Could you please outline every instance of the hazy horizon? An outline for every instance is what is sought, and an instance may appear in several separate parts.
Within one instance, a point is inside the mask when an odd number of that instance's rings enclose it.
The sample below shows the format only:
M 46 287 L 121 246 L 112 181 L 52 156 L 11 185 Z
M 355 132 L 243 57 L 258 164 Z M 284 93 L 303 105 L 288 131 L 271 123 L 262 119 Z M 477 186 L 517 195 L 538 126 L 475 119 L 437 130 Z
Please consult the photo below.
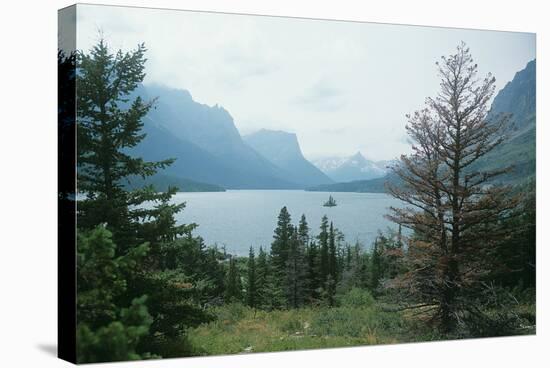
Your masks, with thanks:
M 439 87 L 435 63 L 441 56 L 453 53 L 460 40 L 466 42 L 479 66 L 480 77 L 491 71 L 496 78 L 497 92 L 535 57 L 535 34 L 430 27 L 240 15 L 79 4 L 77 10 L 77 48 L 87 50 L 98 40 L 100 31 L 112 49 L 130 50 L 143 41 L 148 49 L 145 84 L 158 83 L 169 87 L 188 90 L 195 101 L 209 105 L 221 105 L 231 114 L 240 133 L 245 135 L 261 129 L 281 130 L 296 133 L 304 155 L 309 159 L 336 156 L 348 156 L 360 151 L 365 157 L 375 160 L 392 159 L 410 150 L 405 131 L 405 115 L 423 107 L 424 98 L 435 94 Z

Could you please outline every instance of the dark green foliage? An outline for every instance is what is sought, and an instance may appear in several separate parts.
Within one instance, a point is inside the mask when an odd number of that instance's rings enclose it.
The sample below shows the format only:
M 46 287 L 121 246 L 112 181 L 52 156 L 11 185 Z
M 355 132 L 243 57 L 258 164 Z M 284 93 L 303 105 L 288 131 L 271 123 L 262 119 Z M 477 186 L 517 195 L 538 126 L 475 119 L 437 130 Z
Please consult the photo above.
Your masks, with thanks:
M 286 282 L 285 289 L 287 301 L 287 305 L 292 308 L 297 308 L 303 304 L 305 298 L 306 290 L 305 292 L 306 284 L 304 277 L 306 273 L 306 265 L 304 255 L 304 246 L 298 235 L 298 229 L 294 228 L 291 236 L 288 253 L 288 256 L 286 268 Z
M 156 193 L 149 190 L 126 192 L 123 187 L 123 181 L 132 176 L 150 177 L 159 169 L 165 167 L 173 161 L 146 162 L 139 158 L 128 155 L 124 151 L 139 144 L 145 136 L 140 131 L 143 126 L 142 119 L 152 107 L 153 101 L 144 101 L 139 97 L 129 101 L 128 96 L 144 79 L 145 55 L 146 50 L 143 44 L 138 46 L 136 50 L 125 53 L 121 51 L 111 54 L 105 42 L 101 40 L 87 53 L 79 52 L 77 60 L 78 107 L 77 111 L 78 123 L 77 135 L 78 143 L 77 151 L 78 159 L 78 187 L 80 192 L 85 192 L 88 197 L 79 204 L 79 226 L 90 228 L 104 222 L 113 233 L 115 241 L 122 240 L 123 244 L 118 245 L 122 252 L 132 245 L 127 243 L 134 227 L 131 221 L 144 220 L 143 211 L 136 213 L 129 209 L 130 204 L 136 206 L 146 201 L 155 201 L 158 197 Z
M 338 255 L 337 246 L 336 242 L 337 230 L 335 230 L 332 221 L 329 228 L 328 245 L 328 274 L 332 276 L 335 281 L 338 280 L 338 258 L 337 260 Z
M 367 290 L 356 287 L 354 287 L 339 297 L 338 300 L 339 305 L 345 307 L 360 307 L 364 308 L 366 307 L 370 307 L 375 304 L 375 300 L 371 293 Z
M 298 239 L 303 247 L 306 247 L 309 243 L 310 238 L 309 233 L 309 226 L 307 222 L 306 216 L 302 213 L 298 227 Z
M 182 338 L 186 328 L 211 319 L 201 307 L 213 293 L 220 294 L 224 286 L 217 278 L 217 260 L 206 254 L 200 238 L 194 238 L 191 233 L 196 225 L 177 225 L 174 215 L 184 209 L 184 204 L 175 204 L 170 201 L 177 188 L 170 188 L 165 192 L 158 192 L 151 186 L 130 190 L 126 186 L 128 181 L 135 177 L 148 178 L 174 161 L 147 162 L 126 152 L 137 145 L 144 139 L 142 119 L 152 106 L 152 101 L 146 102 L 139 97 L 131 98 L 131 93 L 143 81 L 146 49 L 142 44 L 131 52 L 111 54 L 103 39 L 87 53 L 79 52 L 77 56 L 78 115 L 78 190 L 86 196 L 78 204 L 78 224 L 80 236 L 77 241 L 79 264 L 77 269 L 79 309 L 78 359 L 83 361 L 135 359 L 162 351 L 162 345 Z M 196 261 L 191 265 L 184 262 L 185 258 Z M 197 251 L 197 257 L 186 257 Z
M 140 340 L 147 336 L 151 319 L 149 314 L 145 305 L 146 296 L 133 300 L 131 306 L 121 309 L 116 320 L 104 326 L 100 327 L 96 330 L 92 330 L 87 324 L 80 323 L 77 328 L 77 360 L 79 364 L 84 363 L 90 363 L 116 361 L 145 359 L 155 357 L 150 354 L 137 352 L 137 346 Z
M 237 266 L 236 260 L 234 257 L 230 257 L 226 276 L 225 291 L 225 302 L 229 303 L 241 301 L 243 297 L 242 288 L 241 277 L 240 272 Z
M 256 281 L 256 298 L 255 303 L 257 308 L 267 309 L 269 305 L 270 301 L 270 296 L 268 291 L 269 283 L 269 266 L 267 253 L 266 253 L 261 246 L 257 257 L 256 268 L 256 273 L 255 277 Z
M 315 303 L 318 299 L 319 301 L 322 284 L 320 261 L 320 256 L 318 247 L 315 242 L 311 242 L 307 248 L 306 255 L 307 261 L 306 284 L 306 292 L 310 303 Z
M 342 271 L 339 283 L 339 289 L 344 292 L 356 288 L 362 288 L 366 289 L 371 287 L 371 254 L 362 251 L 360 244 L 357 243 L 353 246 L 346 245 L 345 260 L 345 266 Z
M 273 241 L 271 247 L 271 255 L 274 271 L 283 274 L 286 267 L 286 263 L 288 258 L 288 253 L 290 246 L 290 241 L 293 231 L 293 227 L 291 221 L 291 217 L 285 205 L 281 210 L 278 217 L 277 226 L 274 232 Z
M 326 215 L 321 218 L 320 232 L 318 236 L 319 245 L 320 249 L 320 271 L 322 283 L 326 282 L 327 278 L 329 274 L 329 247 L 328 219 Z
M 382 277 L 382 271 L 381 250 L 378 241 L 378 237 L 375 241 L 371 259 L 371 271 L 370 288 L 373 290 L 377 290 L 380 285 L 380 281 Z
M 146 243 L 132 249 L 132 251 L 122 256 L 116 256 L 116 245 L 112 240 L 112 235 L 110 231 L 99 225 L 98 227 L 90 231 L 79 231 L 78 236 L 77 261 L 77 279 L 78 311 L 77 320 L 87 324 L 91 328 L 99 327 L 116 319 L 118 311 L 116 301 L 127 289 L 127 283 L 126 274 L 132 272 L 148 253 L 149 249 Z
M 147 243 L 133 249 L 124 256 L 116 256 L 116 245 L 112 240 L 112 235 L 105 227 L 100 226 L 90 231 L 78 232 L 77 265 L 77 355 L 79 363 L 116 360 L 139 359 L 147 357 L 149 353 L 138 353 L 136 349 L 140 341 L 148 334 L 152 319 L 145 304 L 146 296 L 136 298 L 124 307 L 120 307 L 117 302 L 127 291 L 128 280 L 125 275 L 135 270 L 148 252 Z
M 324 283 L 324 287 L 322 291 L 322 297 L 326 302 L 331 307 L 335 305 L 335 298 L 336 294 L 337 282 L 333 275 L 329 274 L 327 277 L 326 281 Z
M 503 228 L 509 229 L 513 229 L 512 235 L 501 243 L 497 248 L 495 254 L 497 268 L 491 273 L 491 279 L 498 281 L 502 285 L 508 287 L 513 287 L 520 285 L 525 288 L 534 288 L 536 285 L 536 193 L 535 182 L 533 181 L 520 187 L 519 190 L 522 196 L 522 201 L 515 211 L 515 215 L 500 224 Z
M 258 295 L 257 283 L 256 264 L 254 250 L 251 246 L 249 252 L 249 257 L 247 267 L 247 275 L 248 273 L 247 282 L 247 286 L 246 290 L 247 294 L 247 303 L 249 307 L 256 308 L 258 300 L 257 293 Z

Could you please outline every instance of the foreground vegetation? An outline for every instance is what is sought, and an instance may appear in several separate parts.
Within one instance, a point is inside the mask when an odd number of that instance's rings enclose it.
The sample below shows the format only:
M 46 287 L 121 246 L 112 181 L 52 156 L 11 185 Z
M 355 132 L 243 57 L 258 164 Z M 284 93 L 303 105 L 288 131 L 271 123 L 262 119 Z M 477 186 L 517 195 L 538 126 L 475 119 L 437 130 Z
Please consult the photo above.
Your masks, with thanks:
M 60 70 L 78 69 L 78 188 L 87 195 L 78 204 L 77 273 L 77 354 L 79 363 L 120 360 L 299 349 L 524 334 L 535 332 L 535 182 L 512 188 L 494 184 L 489 180 L 511 170 L 507 168 L 487 172 L 462 170 L 503 142 L 498 130 L 505 122 L 489 124 L 484 120 L 495 79 L 487 78 L 477 87 L 476 68 L 464 44 L 440 66 L 444 91 L 424 109 L 409 117 L 408 132 L 415 143 L 414 154 L 402 157 L 394 172 L 405 185 L 388 187 L 389 192 L 410 206 L 391 209 L 389 217 L 399 225 L 398 231 L 381 233 L 368 250 L 360 244 L 349 244 L 327 216 L 322 217 L 320 229 L 311 229 L 304 214 L 296 221 L 284 206 L 274 221 L 273 241 L 269 250 L 251 248 L 248 257 L 237 257 L 207 245 L 194 232 L 197 224 L 176 224 L 175 215 L 186 207 L 172 202 L 176 187 L 160 193 L 152 186 L 133 188 L 127 184 L 134 177 L 151 178 L 175 161 L 148 162 L 127 153 L 144 139 L 142 120 L 155 102 L 128 98 L 144 79 L 145 45 L 130 52 L 112 54 L 102 39 L 89 53 L 80 52 L 67 58 L 60 54 Z M 59 196 L 65 201 L 74 200 L 69 188 Z M 411 236 L 402 236 L 402 226 L 410 228 Z
M 418 311 L 402 310 L 395 304 L 389 304 L 375 300 L 367 290 L 353 289 L 339 300 L 339 306 L 333 308 L 325 306 L 304 307 L 299 309 L 266 311 L 253 309 L 239 303 L 235 303 L 214 308 L 213 312 L 216 317 L 214 321 L 189 330 L 186 345 L 188 349 L 185 355 L 206 355 L 285 351 L 294 350 L 359 346 L 368 345 L 434 341 L 473 337 L 472 331 L 462 331 L 451 334 L 444 334 L 432 328 L 429 322 L 430 315 L 420 315 Z M 534 334 L 535 307 L 532 299 L 528 298 L 509 308 L 506 313 L 515 314 L 521 319 L 522 327 L 516 334 Z M 502 311 L 495 309 L 491 313 L 501 313 Z
M 333 307 L 305 307 L 300 309 L 267 311 L 255 310 L 237 303 L 215 308 L 216 321 L 202 325 L 189 331 L 188 341 L 194 350 L 193 354 L 202 355 L 274 351 L 380 344 L 407 341 L 406 333 L 407 329 L 405 319 L 397 312 L 387 312 L 372 302 L 365 305 Z

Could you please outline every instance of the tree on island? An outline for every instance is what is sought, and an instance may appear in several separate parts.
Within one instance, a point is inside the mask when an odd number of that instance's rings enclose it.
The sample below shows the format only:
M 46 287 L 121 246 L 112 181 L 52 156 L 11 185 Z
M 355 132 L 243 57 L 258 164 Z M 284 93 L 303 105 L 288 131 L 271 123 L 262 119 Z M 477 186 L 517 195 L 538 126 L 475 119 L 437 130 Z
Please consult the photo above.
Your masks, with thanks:
M 478 80 L 478 68 L 465 44 L 461 42 L 455 54 L 442 58 L 441 63 L 437 63 L 441 89 L 436 97 L 427 99 L 425 108 L 408 116 L 407 132 L 414 143 L 412 155 L 402 155 L 399 164 L 392 169 L 401 180 L 404 186 L 398 186 L 388 183 L 387 188 L 391 195 L 407 204 L 405 208 L 391 208 L 390 220 L 415 231 L 408 245 L 407 257 L 409 271 L 395 280 L 393 284 L 403 292 L 403 296 L 416 301 L 428 311 L 436 311 L 435 317 L 444 332 L 454 331 L 460 323 L 488 323 L 488 317 L 482 313 L 475 300 L 483 295 L 483 279 L 491 269 L 492 253 L 497 243 L 509 235 L 509 230 L 498 226 L 500 221 L 507 216 L 517 203 L 517 198 L 510 195 L 510 188 L 497 184 L 492 180 L 509 170 L 509 168 L 487 171 L 474 170 L 471 165 L 504 141 L 503 130 L 509 119 L 504 115 L 490 121 L 486 118 L 495 88 L 495 78 L 490 74 Z

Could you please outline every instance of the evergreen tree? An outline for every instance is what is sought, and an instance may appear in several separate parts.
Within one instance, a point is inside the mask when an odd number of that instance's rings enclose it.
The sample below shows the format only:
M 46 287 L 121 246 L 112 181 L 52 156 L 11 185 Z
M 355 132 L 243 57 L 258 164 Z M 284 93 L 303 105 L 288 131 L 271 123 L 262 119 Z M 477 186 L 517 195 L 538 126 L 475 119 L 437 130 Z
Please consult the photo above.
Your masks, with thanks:
M 91 231 L 78 231 L 77 264 L 77 362 L 84 363 L 146 358 L 149 353 L 139 353 L 137 348 L 140 340 L 147 336 L 152 320 L 145 304 L 146 300 L 145 296 L 135 298 L 125 306 L 119 306 L 117 301 L 126 291 L 128 282 L 125 275 L 135 267 L 146 255 L 148 251 L 147 243 L 134 248 L 125 255 L 120 257 L 116 257 L 116 245 L 112 240 L 112 234 L 101 225 Z
M 368 281 L 369 277 L 369 269 L 368 264 L 370 260 L 367 253 L 362 254 L 360 245 L 358 242 L 353 246 L 346 246 L 346 266 L 341 274 L 339 283 L 338 283 L 341 290 L 348 291 L 354 288 L 366 288 L 370 286 Z
M 336 242 L 336 233 L 332 221 L 329 228 L 328 243 L 328 274 L 332 276 L 333 280 L 336 282 L 338 279 L 338 254 Z
M 371 272 L 370 287 L 373 292 L 377 292 L 376 291 L 380 285 L 380 281 L 382 277 L 382 269 L 381 250 L 379 245 L 378 236 L 374 242 L 374 246 L 372 251 L 371 266 Z
M 278 218 L 277 226 L 274 232 L 273 241 L 271 247 L 271 252 L 272 264 L 275 272 L 279 273 L 282 277 L 284 274 L 288 257 L 288 253 L 290 246 L 290 241 L 293 230 L 293 226 L 291 223 L 291 217 L 285 205 L 280 211 Z
M 257 257 L 256 268 L 255 282 L 256 290 L 256 307 L 263 309 L 267 309 L 270 304 L 270 295 L 269 291 L 270 285 L 268 285 L 269 279 L 269 270 L 268 257 L 266 253 L 261 246 Z
M 257 305 L 258 300 L 257 295 L 258 289 L 257 291 L 257 286 L 256 281 L 257 283 L 256 266 L 255 255 L 253 247 L 250 247 L 249 254 L 248 263 L 247 292 L 247 304 L 254 309 Z
M 304 248 L 305 247 L 309 244 L 309 226 L 307 222 L 305 214 L 302 214 L 299 224 L 298 229 L 298 238 Z
M 328 266 L 327 275 L 326 279 L 324 283 L 324 291 L 325 297 L 329 306 L 333 306 L 335 302 L 336 287 L 338 280 L 338 256 L 336 242 L 336 235 L 334 227 L 332 221 L 329 226 L 328 239 Z
M 352 248 L 348 243 L 345 248 L 345 269 L 346 271 L 350 271 L 352 267 L 352 259 L 353 261 L 352 254 Z
M 287 305 L 292 308 L 297 308 L 302 305 L 305 297 L 305 275 L 306 271 L 305 266 L 304 252 L 303 243 L 299 240 L 298 229 L 294 228 L 291 236 L 287 262 L 286 275 L 286 288 Z
M 234 257 L 230 257 L 229 262 L 226 278 L 225 295 L 225 302 L 237 302 L 242 300 L 242 286 L 240 274 L 236 261 Z
M 329 259 L 328 228 L 328 219 L 326 215 L 324 215 L 321 220 L 320 230 L 320 234 L 318 236 L 320 251 L 320 272 L 321 280 L 323 284 L 325 283 L 329 274 Z
M 320 256 L 319 252 L 318 247 L 315 242 L 311 242 L 307 250 L 306 256 L 307 258 L 306 288 L 309 299 L 310 302 L 314 302 L 319 299 L 320 295 L 320 291 L 322 287 L 321 273 L 320 266 Z
M 519 188 L 522 196 L 522 200 L 517 209 L 513 210 L 514 214 L 510 219 L 501 222 L 500 226 L 508 231 L 513 230 L 511 236 L 503 241 L 498 247 L 495 253 L 495 266 L 487 280 L 494 281 L 505 287 L 526 289 L 536 287 L 536 203 L 535 182 L 531 181 Z
M 324 284 L 323 296 L 328 306 L 333 307 L 335 304 L 336 286 L 336 281 L 331 273 L 327 277 L 327 279 Z
M 171 163 L 172 159 L 156 162 L 146 162 L 141 158 L 132 156 L 128 152 L 144 139 L 142 120 L 151 108 L 154 101 L 144 101 L 139 97 L 132 97 L 133 92 L 145 77 L 145 45 L 140 45 L 133 51 L 111 53 L 104 40 L 100 40 L 88 53 L 78 51 L 76 60 L 78 92 L 77 109 L 78 126 L 77 133 L 77 176 L 78 190 L 86 195 L 78 204 L 78 231 L 89 231 L 101 224 L 112 234 L 115 256 L 122 259 L 136 252 L 146 243 L 149 250 L 147 256 L 133 263 L 134 267 L 120 269 L 124 274 L 126 288 L 113 299 L 119 318 L 123 318 L 123 311 L 136 300 L 143 300 L 152 319 L 147 330 L 149 334 L 148 339 L 141 339 L 135 347 L 138 354 L 145 352 L 159 353 L 159 343 L 167 338 L 182 336 L 186 327 L 208 320 L 206 314 L 197 305 L 198 282 L 184 272 L 180 265 L 166 258 L 166 250 L 175 248 L 180 241 L 196 244 L 200 241 L 190 235 L 195 225 L 177 225 L 174 218 L 175 214 L 183 209 L 185 205 L 169 203 L 177 188 L 171 188 L 165 193 L 160 193 L 150 187 L 128 191 L 124 183 L 134 177 L 145 177 L 153 175 Z M 89 337 L 101 331 L 112 331 L 105 325 L 95 325 L 84 315 L 78 321 L 87 324 L 90 330 L 85 336 Z M 101 276 L 107 282 L 112 282 L 112 275 L 106 270 Z M 93 305 L 93 299 L 87 298 L 83 304 Z M 76 243 L 79 250 L 83 245 L 79 238 Z M 82 268 L 77 268 L 78 275 L 86 271 Z M 80 349 L 78 354 L 87 355 L 86 351 Z M 185 235 L 185 240 L 177 239 Z
M 141 142 L 145 136 L 141 131 L 143 126 L 142 119 L 152 107 L 154 101 L 143 101 L 141 97 L 130 99 L 130 95 L 144 79 L 145 57 L 146 48 L 142 43 L 134 50 L 126 53 L 119 51 L 115 54 L 111 53 L 102 38 L 88 53 L 79 52 L 77 59 L 77 82 L 78 88 L 77 113 L 78 123 L 77 136 L 78 190 L 86 194 L 87 198 L 79 202 L 78 210 L 79 227 L 90 228 L 105 222 L 121 252 L 136 244 L 133 234 L 138 223 L 147 219 L 150 214 L 139 206 L 145 202 L 158 200 L 163 197 L 150 188 L 128 192 L 124 188 L 124 181 L 133 176 L 148 177 L 170 164 L 172 159 L 156 162 L 145 162 L 142 158 L 130 156 L 127 151 Z

